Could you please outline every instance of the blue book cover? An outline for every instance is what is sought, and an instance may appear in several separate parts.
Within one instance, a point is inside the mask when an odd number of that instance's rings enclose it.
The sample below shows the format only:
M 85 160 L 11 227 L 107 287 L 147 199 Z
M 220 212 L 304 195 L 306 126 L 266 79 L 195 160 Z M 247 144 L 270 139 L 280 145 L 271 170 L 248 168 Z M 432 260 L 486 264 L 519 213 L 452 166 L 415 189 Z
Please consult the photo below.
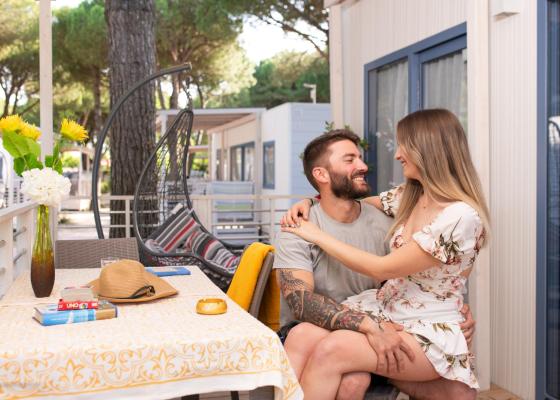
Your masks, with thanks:
M 93 309 L 68 310 L 60 311 L 57 310 L 57 304 L 48 304 L 35 307 L 34 318 L 43 325 L 48 326 L 52 325 L 76 323 L 113 318 L 117 317 L 117 307 L 113 304 L 107 301 L 99 301 L 99 309 Z
M 146 270 L 151 273 L 157 276 L 162 277 L 166 276 L 185 275 L 190 275 L 191 273 L 186 267 L 182 266 L 173 266 L 169 267 L 147 267 Z

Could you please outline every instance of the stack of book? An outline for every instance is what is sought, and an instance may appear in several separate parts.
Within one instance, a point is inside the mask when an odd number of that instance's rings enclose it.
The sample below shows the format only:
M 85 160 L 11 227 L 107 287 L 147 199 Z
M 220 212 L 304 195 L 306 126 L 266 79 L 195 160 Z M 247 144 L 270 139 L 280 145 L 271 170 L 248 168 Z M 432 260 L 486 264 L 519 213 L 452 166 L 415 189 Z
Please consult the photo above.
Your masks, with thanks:
M 113 304 L 105 300 L 99 300 L 95 298 L 90 286 L 64 288 L 61 292 L 61 298 L 57 304 L 48 304 L 35 307 L 33 317 L 44 326 L 74 323 L 113 318 L 117 317 L 117 307 Z

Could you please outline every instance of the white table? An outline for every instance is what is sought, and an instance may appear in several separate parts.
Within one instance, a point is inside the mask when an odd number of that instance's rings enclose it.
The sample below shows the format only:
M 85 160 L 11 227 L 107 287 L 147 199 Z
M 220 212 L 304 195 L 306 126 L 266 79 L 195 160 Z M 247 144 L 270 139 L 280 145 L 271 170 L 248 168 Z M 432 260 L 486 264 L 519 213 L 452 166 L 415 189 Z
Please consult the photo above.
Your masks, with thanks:
M 196 267 L 189 267 L 193 275 L 164 278 L 180 292 L 177 296 L 139 304 L 123 304 L 118 306 L 118 318 L 107 320 L 44 327 L 32 319 L 33 308 L 37 303 L 56 302 L 61 288 L 87 283 L 99 275 L 99 269 L 79 269 L 57 270 L 53 295 L 46 299 L 36 299 L 31 289 L 29 275 L 24 273 L 14 283 L 0 303 L 0 398 L 83 399 L 167 399 L 191 394 L 221 391 L 244 391 L 263 386 L 275 386 L 275 399 L 303 399 L 303 394 L 277 335 L 235 304 Z M 210 296 L 226 299 L 229 311 L 224 315 L 207 316 L 196 314 L 195 306 L 198 299 Z

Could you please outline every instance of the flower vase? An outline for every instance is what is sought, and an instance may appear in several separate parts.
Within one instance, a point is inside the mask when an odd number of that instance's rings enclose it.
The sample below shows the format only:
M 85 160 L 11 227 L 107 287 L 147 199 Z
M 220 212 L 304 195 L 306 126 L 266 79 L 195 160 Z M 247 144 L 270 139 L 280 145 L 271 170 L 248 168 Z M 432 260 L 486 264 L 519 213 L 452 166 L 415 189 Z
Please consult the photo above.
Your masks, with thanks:
M 54 283 L 55 274 L 53 249 L 51 237 L 49 215 L 49 208 L 45 205 L 39 205 L 37 214 L 36 233 L 31 262 L 31 284 L 36 297 L 40 298 L 50 296 Z

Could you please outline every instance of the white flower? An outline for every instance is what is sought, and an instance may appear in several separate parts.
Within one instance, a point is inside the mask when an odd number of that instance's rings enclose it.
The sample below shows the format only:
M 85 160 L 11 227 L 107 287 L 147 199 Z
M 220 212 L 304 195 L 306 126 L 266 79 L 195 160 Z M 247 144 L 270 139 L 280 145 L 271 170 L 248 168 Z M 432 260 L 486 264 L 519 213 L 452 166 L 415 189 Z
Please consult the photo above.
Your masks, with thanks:
M 59 205 L 63 197 L 67 196 L 70 192 L 71 184 L 70 180 L 50 168 L 45 168 L 41 169 L 34 169 L 23 172 L 23 183 L 21 189 L 22 192 L 34 201 L 40 204 L 55 207 Z

